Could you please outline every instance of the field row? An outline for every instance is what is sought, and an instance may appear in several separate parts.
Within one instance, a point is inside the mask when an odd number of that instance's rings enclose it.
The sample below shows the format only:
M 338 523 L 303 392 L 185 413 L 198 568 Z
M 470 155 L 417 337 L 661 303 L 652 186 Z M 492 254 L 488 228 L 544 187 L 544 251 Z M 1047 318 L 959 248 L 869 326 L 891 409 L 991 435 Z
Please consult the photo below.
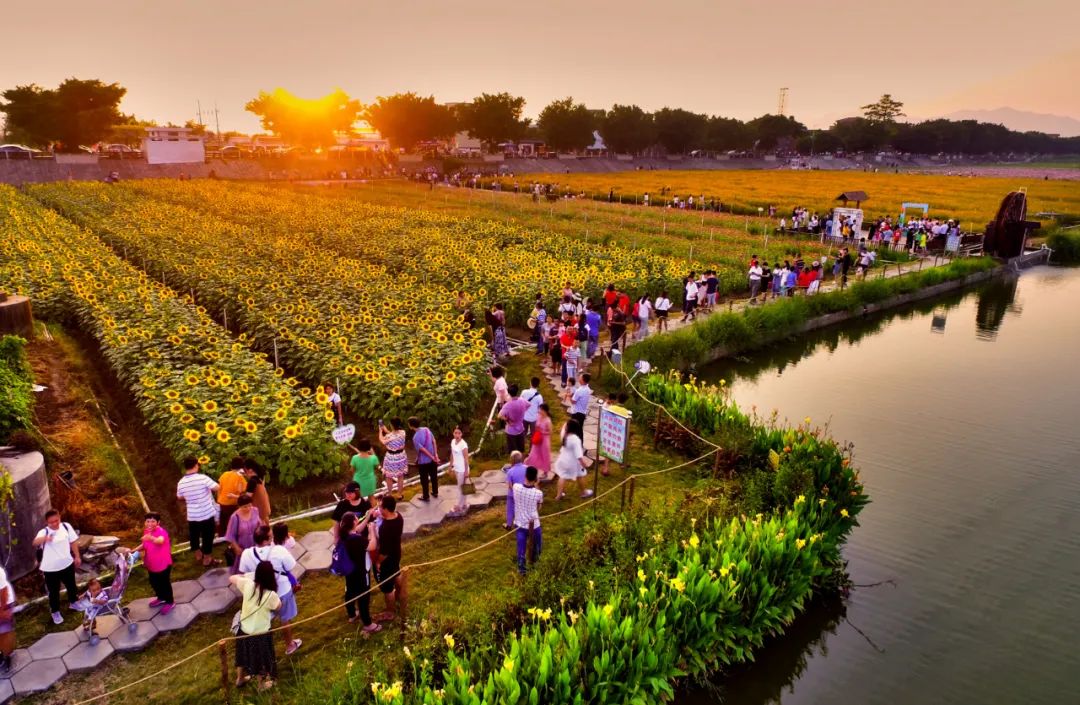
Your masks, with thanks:
M 274 370 L 262 354 L 255 353 L 214 322 L 203 309 L 177 297 L 174 292 L 120 259 L 102 241 L 10 188 L 0 186 L 0 288 L 30 296 L 40 317 L 70 322 L 95 338 L 117 378 L 131 391 L 148 424 L 177 459 L 189 454 L 201 457 L 213 471 L 220 471 L 234 455 L 245 455 L 275 470 L 286 484 L 309 475 L 338 472 L 341 458 L 328 434 L 333 426 L 324 402 L 312 390 Z

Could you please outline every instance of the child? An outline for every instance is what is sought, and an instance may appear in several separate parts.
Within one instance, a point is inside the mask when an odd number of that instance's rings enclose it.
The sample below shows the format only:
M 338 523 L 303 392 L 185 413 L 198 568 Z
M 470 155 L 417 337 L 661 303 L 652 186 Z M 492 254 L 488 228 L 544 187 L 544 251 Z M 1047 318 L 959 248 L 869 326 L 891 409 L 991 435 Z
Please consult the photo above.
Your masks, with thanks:
M 100 581 L 96 578 L 92 578 L 87 584 L 87 589 L 71 607 L 75 610 L 81 611 L 85 613 L 89 613 L 93 607 L 102 607 L 108 602 L 108 592 L 103 589 Z M 92 618 L 86 617 L 83 622 L 83 628 L 89 635 L 96 635 L 96 618 Z
M 271 527 L 273 543 L 284 547 L 290 550 L 296 545 L 296 541 L 289 531 L 286 523 L 278 522 Z M 284 571 L 284 575 L 288 580 L 293 590 L 298 593 L 303 587 L 291 571 Z
M 458 501 L 450 515 L 455 517 L 464 516 L 467 512 L 468 507 L 463 488 L 469 476 L 469 448 L 467 443 L 464 439 L 460 427 L 455 427 L 453 431 L 453 439 L 450 443 L 452 467 L 456 477 L 459 494 Z
M 547 333 L 547 343 L 553 369 L 556 374 L 561 373 L 562 363 L 562 350 L 560 342 L 560 325 L 558 321 L 553 319 Z

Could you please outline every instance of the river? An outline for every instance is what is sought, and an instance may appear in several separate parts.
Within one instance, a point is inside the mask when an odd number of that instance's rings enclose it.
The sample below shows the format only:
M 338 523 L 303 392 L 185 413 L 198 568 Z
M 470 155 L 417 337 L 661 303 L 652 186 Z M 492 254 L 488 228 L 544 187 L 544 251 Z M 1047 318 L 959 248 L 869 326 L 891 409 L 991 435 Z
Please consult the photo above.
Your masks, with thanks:
M 770 348 L 748 360 L 724 362 L 709 368 L 705 377 L 726 379 L 740 406 L 828 425 L 834 438 L 855 443 L 855 459 L 872 501 L 843 551 L 853 583 L 878 587 L 855 587 L 848 600 L 816 605 L 784 634 L 758 653 L 756 663 L 726 675 L 715 686 L 685 694 L 681 702 L 745 705 L 823 703 L 1080 703 L 1077 667 L 1080 662 L 1080 270 L 1040 267 L 1012 279 Z

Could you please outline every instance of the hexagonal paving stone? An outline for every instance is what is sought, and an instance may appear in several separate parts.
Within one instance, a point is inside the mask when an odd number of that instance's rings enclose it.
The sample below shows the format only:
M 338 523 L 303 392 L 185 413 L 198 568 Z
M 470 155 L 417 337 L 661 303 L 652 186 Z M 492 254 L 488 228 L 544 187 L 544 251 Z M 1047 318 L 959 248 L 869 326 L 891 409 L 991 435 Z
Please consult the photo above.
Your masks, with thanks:
M 476 491 L 480 492 L 485 490 L 489 482 L 481 477 L 477 477 L 475 478 L 470 478 L 470 483 Z
M 484 491 L 488 494 L 497 499 L 504 499 L 508 493 L 508 489 L 506 481 L 506 474 L 499 470 L 491 470 L 484 473 L 483 477 L 486 483 Z
M 189 604 L 201 614 L 222 614 L 228 610 L 237 600 L 236 594 L 226 586 L 206 590 L 199 595 Z
M 117 652 L 123 652 L 140 651 L 147 647 L 152 640 L 158 636 L 159 631 L 153 622 L 135 622 L 135 631 L 130 630 L 127 625 L 123 628 L 113 632 L 109 637 L 108 641 Z
M 75 631 L 67 631 L 47 634 L 41 638 L 27 649 L 29 656 L 35 660 L 43 660 L 61 657 L 77 645 L 80 640 Z
M 14 689 L 9 680 L 5 679 L 0 682 L 0 704 L 8 702 L 10 699 L 14 697 Z
M 185 580 L 173 584 L 174 600 L 177 603 L 187 603 L 192 601 L 204 588 L 197 580 Z
M 410 517 L 419 527 L 433 526 L 437 526 L 443 522 L 446 516 L 446 512 L 440 504 L 432 504 L 413 513 Z
M 95 632 L 103 640 L 108 638 L 122 623 L 119 618 L 111 615 L 105 615 L 96 619 Z M 85 642 L 89 640 L 90 634 L 81 626 L 73 631 L 81 642 Z
M 415 537 L 420 527 L 412 517 L 405 517 L 403 522 L 402 537 L 405 538 L 411 538 Z
M 482 492 L 478 491 L 466 496 L 466 500 L 469 511 L 472 511 L 487 508 L 492 504 L 493 500 L 492 496 L 486 492 Z
M 216 588 L 222 588 L 229 585 L 229 567 L 218 567 L 205 572 L 197 581 L 205 591 Z
M 297 540 L 292 547 L 288 549 L 294 559 L 298 560 L 306 553 L 308 549 L 304 545 Z
M 307 571 L 307 569 L 302 563 L 298 562 L 297 563 L 290 572 L 291 572 L 298 581 L 301 580 Z
M 439 488 L 439 499 L 444 501 L 449 500 L 457 500 L 461 495 L 461 490 L 455 485 L 446 485 Z
M 8 673 L 9 676 L 18 672 L 34 660 L 27 648 L 23 648 L 14 650 L 11 655 L 11 664 Z
M 20 697 L 47 690 L 68 673 L 67 668 L 59 657 L 54 659 L 36 660 L 26 666 L 10 679 L 16 696 Z
M 331 552 L 328 548 L 326 549 L 311 550 L 300 559 L 299 563 L 304 566 L 307 571 L 315 571 L 328 570 L 331 563 Z
M 155 598 L 140 598 L 131 602 L 127 606 L 129 610 L 129 618 L 137 622 L 144 622 L 149 621 L 160 612 L 161 607 L 150 607 L 150 602 Z
M 168 615 L 160 614 L 153 618 L 152 623 L 159 631 L 164 632 L 179 630 L 185 628 L 198 616 L 199 612 L 190 604 L 176 604 Z
M 94 646 L 87 642 L 82 643 L 64 655 L 63 661 L 69 672 L 76 673 L 95 669 L 104 659 L 113 654 L 115 650 L 111 642 L 107 639 L 103 639 Z
M 298 541 L 310 552 L 319 549 L 329 549 L 333 544 L 333 539 L 332 534 L 328 531 L 315 531 L 307 534 Z

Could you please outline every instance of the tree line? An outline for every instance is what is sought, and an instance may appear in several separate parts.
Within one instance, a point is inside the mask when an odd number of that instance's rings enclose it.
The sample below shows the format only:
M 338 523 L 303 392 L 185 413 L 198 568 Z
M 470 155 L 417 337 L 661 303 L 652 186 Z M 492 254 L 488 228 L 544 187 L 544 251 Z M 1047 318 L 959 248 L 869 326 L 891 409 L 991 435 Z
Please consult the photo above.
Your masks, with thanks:
M 805 155 L 836 151 L 863 152 L 890 149 L 911 153 L 960 153 L 974 155 L 1015 153 L 1080 154 L 1080 137 L 1065 138 L 1038 132 L 1017 132 L 997 124 L 939 119 L 913 123 L 901 122 L 903 104 L 888 94 L 862 108 L 863 115 L 839 120 L 828 129 L 810 129 L 793 117 L 768 114 L 746 121 L 667 107 L 650 113 L 636 105 L 615 104 L 608 110 L 591 109 L 570 97 L 551 102 L 541 110 L 535 123 L 524 115 L 525 99 L 506 92 L 481 95 L 466 103 L 440 104 L 432 97 L 409 92 L 380 97 L 366 106 L 339 89 L 317 99 L 302 99 L 283 89 L 260 93 L 244 107 L 260 118 L 263 128 L 276 134 L 292 145 L 314 148 L 334 145 L 339 134 L 352 130 L 360 119 L 365 120 L 396 148 L 408 151 L 427 148 L 464 131 L 482 143 L 486 151 L 499 151 L 499 144 L 527 139 L 542 141 L 549 149 L 564 152 L 582 151 L 594 144 L 597 132 L 609 151 L 625 155 L 746 152 L 758 154 L 778 151 Z M 31 84 L 3 90 L 0 110 L 5 116 L 4 140 L 72 152 L 116 134 L 137 134 L 147 123 L 118 110 L 126 89 L 115 83 L 71 78 L 52 90 Z M 188 126 L 202 129 L 189 120 Z

